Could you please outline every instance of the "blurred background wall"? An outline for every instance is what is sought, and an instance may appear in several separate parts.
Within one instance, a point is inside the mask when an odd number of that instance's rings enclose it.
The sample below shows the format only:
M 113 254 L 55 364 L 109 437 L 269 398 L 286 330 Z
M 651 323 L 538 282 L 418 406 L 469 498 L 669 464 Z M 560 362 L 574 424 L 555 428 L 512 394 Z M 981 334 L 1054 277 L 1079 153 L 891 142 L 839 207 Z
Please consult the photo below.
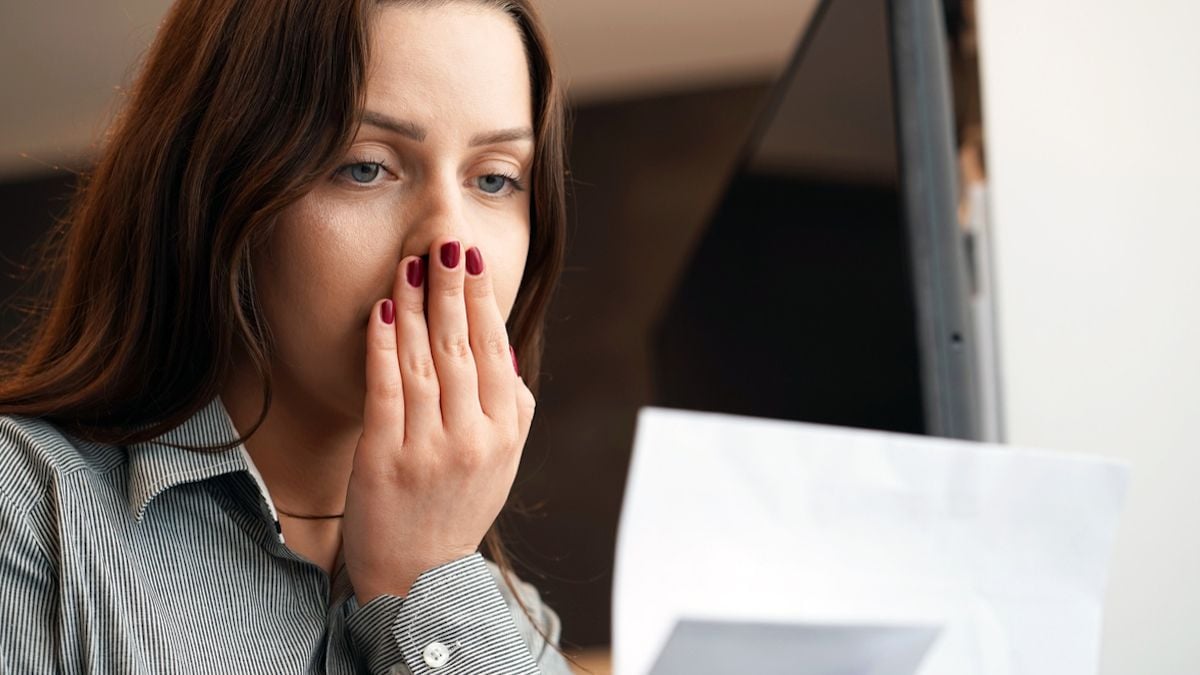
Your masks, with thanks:
M 603 101 L 769 76 L 782 64 L 816 2 L 812 0 L 743 0 L 737 4 L 706 0 L 605 0 L 546 0 L 540 4 L 569 82 L 572 99 L 582 102 Z M 65 161 L 85 158 L 107 121 L 167 8 L 170 0 L 113 0 L 105 3 L 78 0 L 0 3 L 0 76 L 5 104 L 0 109 L 0 176 L 41 171 Z

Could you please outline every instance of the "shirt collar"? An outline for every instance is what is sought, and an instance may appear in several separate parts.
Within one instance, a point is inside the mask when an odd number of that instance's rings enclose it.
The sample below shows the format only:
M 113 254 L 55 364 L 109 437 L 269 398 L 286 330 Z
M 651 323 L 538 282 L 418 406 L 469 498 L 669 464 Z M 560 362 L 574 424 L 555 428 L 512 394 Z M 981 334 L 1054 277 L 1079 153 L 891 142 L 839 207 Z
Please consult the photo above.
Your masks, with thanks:
M 166 443 L 196 446 L 214 446 L 235 440 L 239 436 L 218 394 L 208 404 L 178 426 L 151 440 L 127 446 L 129 462 L 129 507 L 137 523 L 142 520 L 149 504 L 154 498 L 171 488 L 182 484 L 201 481 L 215 476 L 242 471 L 250 472 L 261 486 L 261 482 L 243 443 L 222 452 L 189 450 L 170 446 Z

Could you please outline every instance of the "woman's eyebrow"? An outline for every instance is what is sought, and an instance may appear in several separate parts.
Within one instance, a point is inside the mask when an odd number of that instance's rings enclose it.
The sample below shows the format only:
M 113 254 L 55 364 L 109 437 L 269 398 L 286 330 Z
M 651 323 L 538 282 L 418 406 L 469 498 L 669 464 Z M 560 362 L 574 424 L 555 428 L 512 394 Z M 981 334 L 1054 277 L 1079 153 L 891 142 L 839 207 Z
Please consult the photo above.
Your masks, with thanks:
M 364 111 L 361 122 L 405 136 L 419 142 L 423 142 L 427 134 L 425 129 L 414 123 L 390 117 L 381 113 L 370 111 Z
M 471 139 L 470 146 L 480 146 L 520 140 L 533 139 L 534 135 L 532 129 L 528 127 L 517 127 L 508 129 L 500 130 L 478 134 Z
M 363 111 L 362 122 L 409 138 L 418 142 L 423 142 L 427 135 L 427 131 L 419 125 L 409 121 L 397 119 L 384 114 L 372 111 Z M 528 139 L 533 139 L 534 135 L 533 130 L 529 127 L 516 127 L 477 134 L 470 140 L 471 147 Z

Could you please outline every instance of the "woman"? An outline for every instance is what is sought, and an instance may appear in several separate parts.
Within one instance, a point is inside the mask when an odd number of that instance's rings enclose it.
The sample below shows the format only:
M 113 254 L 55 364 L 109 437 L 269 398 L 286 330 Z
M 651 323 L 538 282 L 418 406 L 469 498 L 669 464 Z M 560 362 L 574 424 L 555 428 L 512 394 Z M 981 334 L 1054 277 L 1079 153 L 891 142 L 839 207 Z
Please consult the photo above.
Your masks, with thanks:
M 544 314 L 562 263 L 564 227 L 564 107 L 539 19 L 525 0 L 179 0 L 164 22 L 134 88 L 48 255 L 55 279 L 0 387 L 0 604 L 0 672 L 307 672 L 570 673 L 558 647 L 559 621 L 531 586 L 512 577 L 493 525 L 511 487 L 532 418 Z

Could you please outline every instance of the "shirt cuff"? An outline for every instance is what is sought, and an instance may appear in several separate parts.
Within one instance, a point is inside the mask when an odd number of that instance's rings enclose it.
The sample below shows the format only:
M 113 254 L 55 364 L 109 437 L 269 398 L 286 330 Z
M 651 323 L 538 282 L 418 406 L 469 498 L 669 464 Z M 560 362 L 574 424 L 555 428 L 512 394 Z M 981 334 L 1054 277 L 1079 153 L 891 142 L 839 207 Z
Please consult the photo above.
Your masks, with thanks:
M 481 554 L 478 552 L 423 572 L 413 584 L 406 599 L 393 595 L 380 595 L 365 605 L 352 610 L 346 620 L 351 642 L 371 673 L 410 672 L 414 675 L 459 675 L 483 673 L 494 675 L 534 675 L 539 671 Z

